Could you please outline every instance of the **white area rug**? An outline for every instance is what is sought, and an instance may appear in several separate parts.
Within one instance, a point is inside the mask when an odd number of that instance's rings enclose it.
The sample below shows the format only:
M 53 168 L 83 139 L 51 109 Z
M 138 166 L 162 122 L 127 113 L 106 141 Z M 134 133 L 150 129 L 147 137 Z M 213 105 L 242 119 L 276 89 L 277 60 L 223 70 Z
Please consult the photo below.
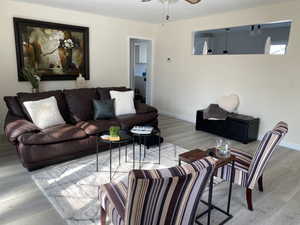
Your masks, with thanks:
M 32 173 L 32 178 L 43 193 L 52 204 L 68 225 L 99 225 L 99 219 L 98 187 L 102 184 L 109 182 L 109 151 L 99 153 L 99 173 L 96 172 L 96 155 L 92 155 L 64 163 L 48 167 Z M 164 143 L 161 147 L 161 164 L 158 164 L 158 147 L 148 149 L 145 161 L 149 163 L 142 164 L 142 169 L 165 168 L 178 165 L 178 154 L 187 151 L 187 150 L 169 143 Z M 125 148 L 123 147 L 121 151 L 121 166 L 118 168 L 118 150 L 114 148 L 113 157 L 113 168 L 121 172 L 114 173 L 113 180 L 117 180 L 126 175 L 132 168 L 132 144 L 128 148 L 128 162 L 125 164 Z M 138 168 L 138 163 L 139 149 L 136 145 L 136 163 L 135 168 Z

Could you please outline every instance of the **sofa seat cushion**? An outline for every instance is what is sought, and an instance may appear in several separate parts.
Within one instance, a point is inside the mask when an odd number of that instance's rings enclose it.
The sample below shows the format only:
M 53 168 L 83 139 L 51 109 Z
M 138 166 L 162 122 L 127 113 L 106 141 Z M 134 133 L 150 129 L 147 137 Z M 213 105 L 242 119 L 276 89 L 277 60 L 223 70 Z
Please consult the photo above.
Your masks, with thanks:
M 83 88 L 81 89 L 76 89 L 64 90 L 64 92 L 66 100 L 70 113 L 72 122 L 74 123 L 82 121 L 86 121 L 94 119 L 93 118 L 93 105 L 92 101 L 95 99 L 99 99 L 95 88 Z
M 122 129 L 126 129 L 127 130 L 132 128 L 133 126 L 138 125 L 145 125 L 149 122 L 151 122 L 156 119 L 157 119 L 158 114 L 155 112 L 151 112 L 149 113 L 137 114 L 133 114 L 118 116 L 117 118 L 120 123 Z
M 76 128 L 77 127 L 83 130 L 84 130 L 85 133 L 89 135 L 95 135 L 103 132 L 108 131 L 111 126 L 120 126 L 120 123 L 115 119 L 109 119 L 107 120 L 103 120 L 89 121 L 85 122 L 83 121 L 76 124 Z
M 19 136 L 18 141 L 25 145 L 38 145 L 51 144 L 63 142 L 73 140 L 82 139 L 87 137 L 87 134 L 81 129 L 75 126 L 67 124 L 63 124 L 65 125 L 61 125 L 45 129 L 40 132 L 36 133 L 26 133 L 23 135 Z

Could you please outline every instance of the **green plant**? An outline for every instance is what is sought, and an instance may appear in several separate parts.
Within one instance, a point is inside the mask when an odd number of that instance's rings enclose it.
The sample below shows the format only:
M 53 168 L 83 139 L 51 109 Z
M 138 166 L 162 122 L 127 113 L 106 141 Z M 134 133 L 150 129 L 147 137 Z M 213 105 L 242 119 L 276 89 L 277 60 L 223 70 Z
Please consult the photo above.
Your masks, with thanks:
M 33 88 L 38 89 L 39 87 L 40 77 L 34 69 L 30 68 L 26 67 L 28 68 L 24 68 L 22 72 L 24 79 L 29 81 L 31 83 L 32 87 Z
M 117 126 L 113 126 L 109 128 L 109 132 L 111 137 L 118 137 L 119 135 L 120 129 L 121 128 Z

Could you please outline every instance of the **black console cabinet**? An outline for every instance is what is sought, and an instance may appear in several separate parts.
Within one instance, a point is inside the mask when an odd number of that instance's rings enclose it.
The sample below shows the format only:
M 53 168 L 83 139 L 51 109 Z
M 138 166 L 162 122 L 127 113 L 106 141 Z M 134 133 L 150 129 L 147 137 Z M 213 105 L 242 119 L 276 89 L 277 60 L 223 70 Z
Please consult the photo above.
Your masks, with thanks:
M 196 130 L 200 130 L 208 132 L 230 139 L 236 140 L 241 142 L 245 144 L 249 143 L 249 142 L 257 140 L 259 127 L 259 119 L 249 116 L 238 114 L 233 113 L 228 116 L 226 120 L 203 120 L 203 110 L 197 111 L 196 126 Z

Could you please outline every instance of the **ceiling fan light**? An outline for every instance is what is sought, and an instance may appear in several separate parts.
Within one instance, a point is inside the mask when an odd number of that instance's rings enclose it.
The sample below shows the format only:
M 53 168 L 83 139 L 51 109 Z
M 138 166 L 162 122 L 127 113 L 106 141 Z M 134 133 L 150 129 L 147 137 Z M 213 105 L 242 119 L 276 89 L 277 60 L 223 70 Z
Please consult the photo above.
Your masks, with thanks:
M 185 0 L 191 4 L 196 4 L 202 1 L 200 0 Z

